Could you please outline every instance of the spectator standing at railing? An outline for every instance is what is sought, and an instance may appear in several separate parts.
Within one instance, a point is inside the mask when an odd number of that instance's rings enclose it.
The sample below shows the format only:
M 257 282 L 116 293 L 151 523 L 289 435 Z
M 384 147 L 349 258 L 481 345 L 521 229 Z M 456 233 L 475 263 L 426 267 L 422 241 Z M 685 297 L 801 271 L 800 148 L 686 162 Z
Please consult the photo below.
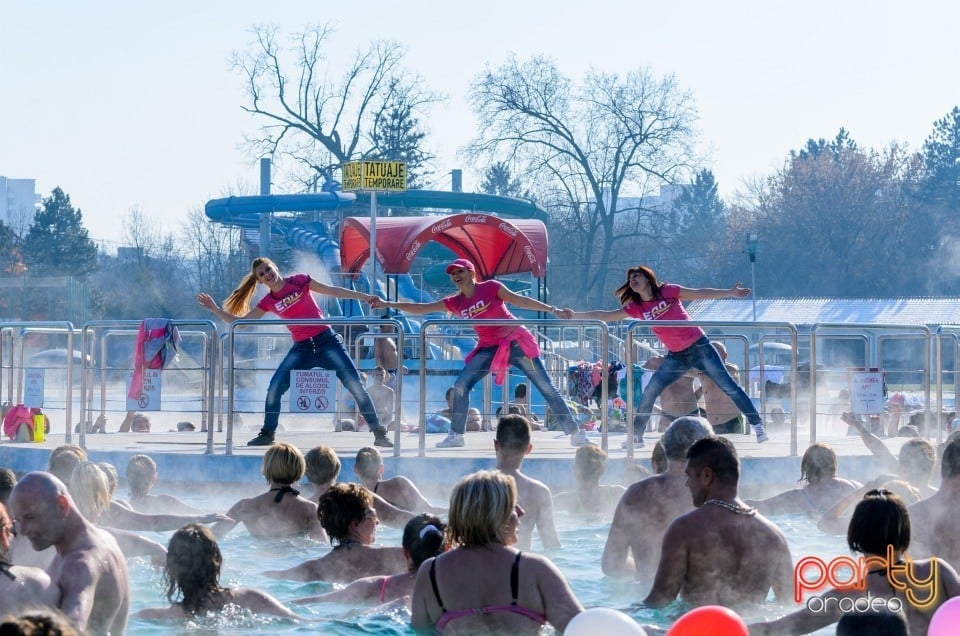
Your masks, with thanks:
M 669 351 L 664 361 L 655 371 L 643 393 L 639 407 L 639 419 L 635 420 L 635 438 L 638 445 L 643 446 L 642 437 L 656 400 L 664 390 L 689 371 L 695 369 L 701 371 L 728 395 L 746 417 L 756 433 L 758 443 L 762 443 L 768 440 L 759 414 L 749 397 L 730 375 L 716 349 L 712 346 L 701 328 L 692 326 L 654 327 L 651 329 Z M 684 321 L 691 320 L 681 301 L 701 299 L 742 298 L 748 296 L 751 290 L 738 283 L 728 289 L 702 288 L 691 289 L 672 284 L 659 282 L 653 270 L 645 266 L 634 266 L 626 271 L 626 282 L 613 292 L 622 305 L 619 309 L 576 312 L 562 310 L 563 317 L 582 319 L 595 319 L 611 322 L 626 319 Z
M 451 429 L 446 438 L 435 445 L 440 448 L 465 446 L 464 436 L 471 389 L 488 374 L 494 372 L 496 383 L 501 384 L 507 370 L 512 365 L 520 369 L 540 392 L 570 438 L 571 445 L 577 447 L 590 443 L 584 431 L 579 428 L 562 396 L 552 383 L 540 358 L 540 349 L 533 335 L 523 326 L 501 325 L 491 326 L 473 325 L 478 338 L 477 347 L 466 356 L 465 365 L 454 383 Z M 516 294 L 498 281 L 492 280 L 478 282 L 475 265 L 467 259 L 455 259 L 445 269 L 459 293 L 428 303 L 408 302 L 390 302 L 377 299 L 371 304 L 375 308 L 392 308 L 415 314 L 447 312 L 458 318 L 473 319 L 517 319 L 505 306 L 509 304 L 559 317 L 566 317 L 564 311 L 529 297 Z
M 376 410 L 360 379 L 358 370 L 349 355 L 339 334 L 326 325 L 288 325 L 294 343 L 271 378 L 266 395 L 263 427 L 258 435 L 248 442 L 247 446 L 263 446 L 273 444 L 279 421 L 281 398 L 290 386 L 290 375 L 293 370 L 320 368 L 334 371 L 342 384 L 354 397 L 375 438 L 374 446 L 393 447 L 386 435 L 386 429 L 380 425 Z M 231 323 L 237 319 L 257 319 L 270 312 L 284 319 L 324 319 L 323 315 L 312 293 L 328 295 L 336 298 L 357 300 L 369 303 L 380 299 L 376 296 L 322 283 L 313 279 L 307 274 L 294 274 L 283 278 L 274 262 L 267 258 L 260 257 L 252 261 L 251 271 L 225 301 L 222 310 L 209 294 L 201 293 L 197 297 L 200 305 L 227 323 Z M 251 309 L 250 304 L 258 282 L 268 288 L 268 293 Z

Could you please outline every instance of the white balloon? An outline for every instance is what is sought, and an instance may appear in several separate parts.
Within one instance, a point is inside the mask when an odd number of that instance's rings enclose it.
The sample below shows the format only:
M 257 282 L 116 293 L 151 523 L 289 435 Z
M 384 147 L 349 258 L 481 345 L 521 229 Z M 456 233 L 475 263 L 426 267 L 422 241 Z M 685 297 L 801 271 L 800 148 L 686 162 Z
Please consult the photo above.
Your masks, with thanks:
M 562 636 L 597 636 L 601 634 L 608 634 L 620 636 L 646 636 L 645 630 L 630 616 L 620 611 L 608 608 L 591 608 L 575 616 L 568 624 Z

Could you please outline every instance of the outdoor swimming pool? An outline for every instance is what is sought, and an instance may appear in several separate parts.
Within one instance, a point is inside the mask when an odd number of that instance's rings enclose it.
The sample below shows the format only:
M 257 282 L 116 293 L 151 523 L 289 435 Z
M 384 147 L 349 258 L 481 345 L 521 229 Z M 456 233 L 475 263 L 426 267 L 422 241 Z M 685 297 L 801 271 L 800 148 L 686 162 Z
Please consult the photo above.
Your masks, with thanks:
M 599 564 L 610 521 L 581 519 L 559 513 L 557 523 L 564 549 L 546 553 L 566 576 L 574 592 L 585 607 L 611 607 L 628 613 L 641 623 L 666 627 L 684 611 L 677 603 L 661 610 L 637 609 L 632 607 L 649 592 L 649 584 L 618 581 L 604 577 Z M 260 573 L 265 570 L 288 567 L 321 555 L 329 548 L 304 539 L 267 541 L 252 539 L 241 525 L 220 542 L 225 561 L 221 581 L 227 587 L 243 585 L 263 589 L 286 604 L 295 598 L 329 591 L 333 585 L 324 582 L 303 583 L 270 579 Z M 363 608 L 334 604 L 317 604 L 308 606 L 292 606 L 296 612 L 307 618 L 323 620 L 323 633 L 343 635 L 370 634 L 411 634 L 408 610 L 398 604 L 381 608 Z M 175 627 L 168 623 L 132 619 L 127 634 L 137 635 L 202 632 L 207 633 L 316 633 L 321 625 L 253 616 L 228 614 Z M 848 554 L 845 538 L 828 536 L 817 530 L 815 522 L 798 515 L 773 517 L 788 538 L 794 559 L 812 554 L 828 557 Z M 145 607 L 166 605 L 160 572 L 142 560 L 130 560 L 133 599 L 132 613 Z M 399 545 L 402 531 L 381 525 L 378 529 L 378 544 Z M 743 616 L 748 622 L 780 616 L 783 612 L 772 605 L 753 615 Z M 224 509 L 236 500 L 213 501 L 206 497 L 203 501 L 183 497 L 195 505 Z M 831 626 L 815 633 L 824 635 L 835 633 Z M 165 543 L 167 535 L 156 535 L 157 540 Z

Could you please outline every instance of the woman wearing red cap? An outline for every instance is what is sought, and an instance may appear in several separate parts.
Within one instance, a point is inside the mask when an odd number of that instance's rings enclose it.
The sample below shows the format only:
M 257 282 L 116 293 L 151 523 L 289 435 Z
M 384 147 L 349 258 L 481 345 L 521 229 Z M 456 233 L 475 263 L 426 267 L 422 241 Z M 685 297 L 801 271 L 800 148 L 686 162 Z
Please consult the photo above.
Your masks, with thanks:
M 572 447 L 590 443 L 573 418 L 565 401 L 551 382 L 540 358 L 540 351 L 534 336 L 523 326 L 488 326 L 474 325 L 478 340 L 477 347 L 466 356 L 464 366 L 453 386 L 451 429 L 447 437 L 436 445 L 441 448 L 463 446 L 470 390 L 483 378 L 493 370 L 497 384 L 502 383 L 505 372 L 511 364 L 521 370 L 539 390 L 553 413 L 557 415 L 565 431 L 569 433 Z M 564 312 L 532 298 L 518 295 L 496 280 L 477 282 L 475 265 L 467 259 L 456 259 L 447 266 L 446 272 L 458 289 L 458 293 L 430 303 L 373 301 L 373 308 L 388 307 L 415 314 L 435 312 L 447 312 L 458 318 L 479 319 L 517 319 L 506 307 L 507 303 L 526 309 L 539 311 L 560 317 Z

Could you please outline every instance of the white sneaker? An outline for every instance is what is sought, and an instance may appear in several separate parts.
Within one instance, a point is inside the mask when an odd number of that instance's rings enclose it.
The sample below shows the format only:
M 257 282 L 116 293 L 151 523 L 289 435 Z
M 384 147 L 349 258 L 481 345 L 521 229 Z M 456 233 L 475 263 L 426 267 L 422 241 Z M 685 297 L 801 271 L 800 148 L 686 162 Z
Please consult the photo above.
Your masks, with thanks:
M 450 431 L 445 438 L 436 444 L 436 448 L 442 448 L 463 447 L 465 443 L 464 435 L 455 433 L 454 431 Z
M 595 445 L 595 443 L 587 437 L 586 432 L 582 430 L 579 430 L 570 434 L 570 445 L 573 447 L 581 447 L 587 445 Z

